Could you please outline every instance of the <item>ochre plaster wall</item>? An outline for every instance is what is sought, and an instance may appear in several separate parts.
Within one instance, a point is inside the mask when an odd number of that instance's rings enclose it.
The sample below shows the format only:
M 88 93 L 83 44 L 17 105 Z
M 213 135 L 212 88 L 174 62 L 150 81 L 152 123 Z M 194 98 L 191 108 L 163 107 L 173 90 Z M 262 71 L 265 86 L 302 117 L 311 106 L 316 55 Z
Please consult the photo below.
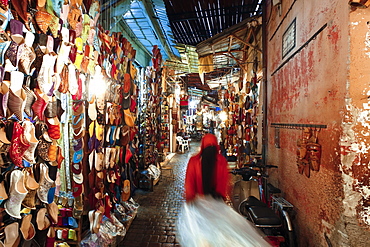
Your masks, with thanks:
M 351 10 L 348 1 L 336 0 L 331 1 L 313 0 L 308 1 L 298 0 L 282 0 L 281 15 L 279 15 L 278 6 L 268 6 L 267 23 L 267 106 L 268 141 L 267 162 L 280 167 L 270 171 L 270 181 L 284 191 L 284 197 L 294 205 L 295 216 L 293 221 L 300 246 L 370 246 L 370 217 L 369 163 L 368 150 L 370 146 L 369 122 L 370 118 L 370 9 L 361 9 Z M 274 128 L 269 125 L 273 123 L 321 124 L 328 126 L 318 133 L 318 142 L 322 147 L 321 167 L 319 171 L 311 171 L 310 178 L 298 172 L 296 161 L 297 140 L 302 137 L 302 130 L 292 129 L 280 129 L 280 149 L 274 146 Z M 286 57 L 282 58 L 282 38 L 285 31 L 296 17 L 296 46 Z M 302 49 L 288 60 L 298 49 Z M 287 60 L 286 64 L 280 67 Z

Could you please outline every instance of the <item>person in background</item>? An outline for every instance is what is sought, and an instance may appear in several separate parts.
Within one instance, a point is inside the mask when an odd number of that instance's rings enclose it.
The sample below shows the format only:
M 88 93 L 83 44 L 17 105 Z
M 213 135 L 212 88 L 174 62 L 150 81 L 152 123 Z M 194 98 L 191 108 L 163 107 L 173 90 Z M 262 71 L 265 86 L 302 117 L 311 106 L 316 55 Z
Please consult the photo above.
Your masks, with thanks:
M 211 120 L 210 123 L 210 132 L 211 134 L 215 134 L 215 130 L 214 132 L 215 126 L 216 124 L 214 120 Z
M 227 200 L 226 199 L 228 191 L 228 179 L 229 177 L 227 167 L 227 162 L 224 156 L 220 154 L 220 146 L 218 145 L 216 136 L 212 134 L 206 134 L 202 137 L 200 152 L 194 156 L 190 158 L 187 168 L 185 182 L 185 197 L 186 201 L 191 201 L 199 195 L 209 195 L 214 198 Z
M 179 130 L 176 135 L 177 136 L 179 136 L 184 137 L 184 133 L 183 129 L 179 129 Z
M 220 151 L 222 155 L 226 158 L 227 158 L 227 149 L 226 151 L 225 146 L 223 142 L 221 142 L 219 143 L 220 147 Z

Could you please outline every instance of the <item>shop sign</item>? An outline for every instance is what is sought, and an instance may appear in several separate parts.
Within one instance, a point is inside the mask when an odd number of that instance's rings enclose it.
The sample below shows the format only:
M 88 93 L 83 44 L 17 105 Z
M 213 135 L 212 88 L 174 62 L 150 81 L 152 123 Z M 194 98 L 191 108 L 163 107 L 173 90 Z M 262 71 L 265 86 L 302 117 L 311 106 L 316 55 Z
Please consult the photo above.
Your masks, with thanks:
M 284 33 L 282 39 L 282 54 L 283 58 L 292 50 L 295 48 L 296 44 L 296 17 Z

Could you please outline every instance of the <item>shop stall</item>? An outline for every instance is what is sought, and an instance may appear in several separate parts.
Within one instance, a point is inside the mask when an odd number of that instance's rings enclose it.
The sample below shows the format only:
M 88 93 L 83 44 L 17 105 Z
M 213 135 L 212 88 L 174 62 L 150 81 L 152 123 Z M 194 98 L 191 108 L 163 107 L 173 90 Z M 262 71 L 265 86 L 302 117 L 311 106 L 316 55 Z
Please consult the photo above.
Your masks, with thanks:
M 99 1 L 60 1 L 2 1 L 0 8 L 1 23 L 0 58 L 0 96 L 1 100 L 0 115 L 0 204 L 0 241 L 7 246 L 93 246 L 117 245 L 136 216 L 138 206 L 131 196 L 136 188 L 152 189 L 153 181 L 159 178 L 160 170 L 156 167 L 157 149 L 166 148 L 167 143 L 165 114 L 168 109 L 161 96 L 161 80 L 162 62 L 160 49 L 154 45 L 152 52 L 152 66 L 144 68 L 136 65 L 136 51 L 130 42 L 122 33 L 106 30 L 99 24 L 100 6 Z
M 199 79 L 194 80 L 195 75 L 187 75 L 189 79 L 188 87 L 200 88 L 207 84 L 209 87 L 208 91 L 203 89 L 204 93 L 197 109 L 197 114 L 196 127 L 203 129 L 203 131 L 214 133 L 218 136 L 222 151 L 229 161 L 238 166 L 242 166 L 253 159 L 253 156 L 262 154 L 262 116 L 263 100 L 261 92 L 260 81 L 262 77 L 262 65 L 261 20 L 257 18 L 247 19 L 232 27 L 200 43 L 196 46 L 199 57 Z

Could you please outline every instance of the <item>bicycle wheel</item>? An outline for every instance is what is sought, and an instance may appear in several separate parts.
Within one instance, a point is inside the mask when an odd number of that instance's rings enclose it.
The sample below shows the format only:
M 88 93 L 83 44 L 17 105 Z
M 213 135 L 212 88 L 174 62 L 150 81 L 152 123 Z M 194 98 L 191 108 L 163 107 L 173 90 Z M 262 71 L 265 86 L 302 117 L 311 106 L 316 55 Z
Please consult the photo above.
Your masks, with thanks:
M 289 233 L 288 231 L 289 239 L 289 243 L 287 243 L 287 246 L 291 247 L 295 247 L 295 245 L 296 247 L 294 234 L 291 230 Z

